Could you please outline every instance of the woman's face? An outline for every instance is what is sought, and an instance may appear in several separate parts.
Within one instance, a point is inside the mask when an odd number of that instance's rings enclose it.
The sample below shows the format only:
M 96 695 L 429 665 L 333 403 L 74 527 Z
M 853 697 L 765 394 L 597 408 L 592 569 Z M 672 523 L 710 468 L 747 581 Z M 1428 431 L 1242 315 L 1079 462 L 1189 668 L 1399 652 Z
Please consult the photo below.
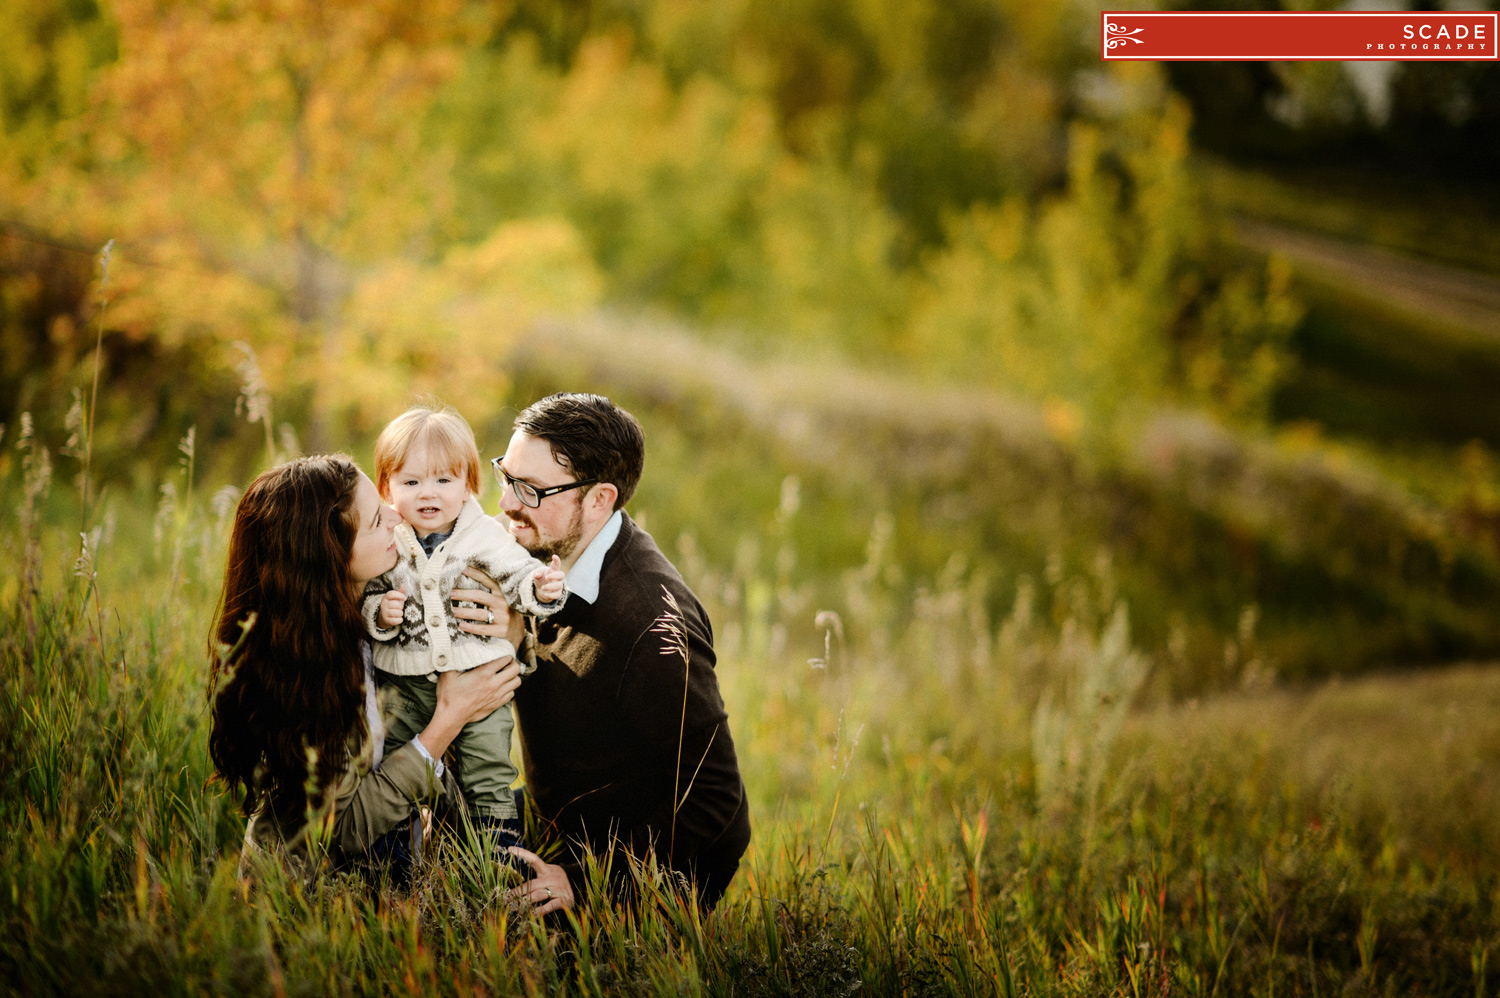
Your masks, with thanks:
M 350 564 L 350 576 L 361 586 L 394 567 L 399 558 L 393 532 L 402 519 L 396 512 L 383 504 L 373 483 L 361 473 L 355 504 L 358 521 L 358 531 L 354 541 Z

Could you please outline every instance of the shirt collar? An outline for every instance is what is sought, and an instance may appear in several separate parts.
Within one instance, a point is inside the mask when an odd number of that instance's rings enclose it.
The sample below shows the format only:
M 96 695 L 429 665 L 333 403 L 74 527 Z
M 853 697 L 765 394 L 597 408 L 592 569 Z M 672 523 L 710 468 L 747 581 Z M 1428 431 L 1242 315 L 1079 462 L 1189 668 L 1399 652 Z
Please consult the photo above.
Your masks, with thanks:
M 618 537 L 623 524 L 623 510 L 616 510 L 592 540 L 567 574 L 565 580 L 570 594 L 592 604 L 598 599 L 601 573 L 604 558 Z
M 456 530 L 456 525 L 445 532 L 434 532 L 425 537 L 417 536 L 417 540 L 429 560 L 433 555 L 436 548 L 448 540 Z

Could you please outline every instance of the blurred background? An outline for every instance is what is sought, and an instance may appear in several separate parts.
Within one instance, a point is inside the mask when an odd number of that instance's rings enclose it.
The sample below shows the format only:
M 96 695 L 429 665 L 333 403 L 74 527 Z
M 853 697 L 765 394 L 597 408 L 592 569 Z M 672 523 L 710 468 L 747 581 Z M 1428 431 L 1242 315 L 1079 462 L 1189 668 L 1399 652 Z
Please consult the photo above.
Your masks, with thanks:
M 35 515 L 76 535 L 79 524 L 122 578 L 173 562 L 163 528 L 222 516 L 255 471 L 294 454 L 345 449 L 368 466 L 374 433 L 411 402 L 436 396 L 468 416 L 487 456 L 501 452 L 517 409 L 558 388 L 606 392 L 641 416 L 651 449 L 636 512 L 704 586 L 760 565 L 770 589 L 718 595 L 782 610 L 766 641 L 818 635 L 813 610 L 847 604 L 847 588 L 881 550 L 883 578 L 902 605 L 957 579 L 994 615 L 1032 592 L 1045 612 L 1072 576 L 1129 605 L 1134 643 L 1150 658 L 1156 696 L 1491 655 L 1500 649 L 1500 238 L 1500 68 L 1486 63 L 1101 64 L 1097 5 L 1006 0 L 630 0 L 567 2 L 229 0 L 205 5 L 137 0 L 8 0 L 0 14 L 0 464 L 11 496 L 48 460 L 53 486 Z M 87 461 L 94 494 L 76 488 Z
M 3 0 L 0 29 L 0 976 L 25 993 L 618 994 L 1489 995 L 1500 979 L 1500 415 L 1500 67 L 1493 63 L 1102 63 L 1099 7 L 1072 0 L 212 0 Z M 598 911 L 582 920 L 577 953 L 503 910 L 495 865 L 448 854 L 412 891 L 370 891 L 348 878 L 251 894 L 236 875 L 244 819 L 206 756 L 207 641 L 234 502 L 255 473 L 293 455 L 343 449 L 368 468 L 377 430 L 414 402 L 437 397 L 469 417 L 486 457 L 502 453 L 518 409 L 557 389 L 605 392 L 638 415 L 648 436 L 647 474 L 631 507 L 707 605 L 756 833 L 722 914 L 703 923 Z

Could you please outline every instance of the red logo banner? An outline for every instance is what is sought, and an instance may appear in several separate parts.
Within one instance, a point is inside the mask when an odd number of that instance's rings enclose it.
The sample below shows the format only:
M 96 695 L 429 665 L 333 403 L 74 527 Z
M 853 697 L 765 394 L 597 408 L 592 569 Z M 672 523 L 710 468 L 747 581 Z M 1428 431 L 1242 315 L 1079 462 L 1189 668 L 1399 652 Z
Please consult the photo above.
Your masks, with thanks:
M 1147 12 L 1107 11 L 1101 15 L 1101 55 L 1104 60 L 1168 61 L 1312 60 L 1496 60 L 1500 15 L 1494 12 L 1434 13 L 1378 12 Z

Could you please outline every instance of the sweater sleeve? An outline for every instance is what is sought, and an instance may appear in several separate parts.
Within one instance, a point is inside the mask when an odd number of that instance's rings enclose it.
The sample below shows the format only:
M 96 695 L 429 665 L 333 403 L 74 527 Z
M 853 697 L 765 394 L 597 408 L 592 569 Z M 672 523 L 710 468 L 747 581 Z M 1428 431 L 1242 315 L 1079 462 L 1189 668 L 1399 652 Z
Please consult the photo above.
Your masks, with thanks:
M 390 572 L 367 583 L 362 599 L 361 614 L 368 635 L 374 640 L 385 642 L 393 640 L 400 630 L 400 625 L 389 628 L 383 627 L 379 621 L 380 605 L 386 593 L 397 587 Z
M 499 590 L 511 608 L 520 612 L 540 617 L 547 617 L 559 611 L 567 602 L 567 590 L 557 602 L 542 602 L 537 598 L 534 575 L 536 571 L 546 567 L 544 563 L 533 557 L 502 527 L 492 519 L 486 518 L 484 550 L 469 557 L 470 564 L 487 574 L 499 584 Z

